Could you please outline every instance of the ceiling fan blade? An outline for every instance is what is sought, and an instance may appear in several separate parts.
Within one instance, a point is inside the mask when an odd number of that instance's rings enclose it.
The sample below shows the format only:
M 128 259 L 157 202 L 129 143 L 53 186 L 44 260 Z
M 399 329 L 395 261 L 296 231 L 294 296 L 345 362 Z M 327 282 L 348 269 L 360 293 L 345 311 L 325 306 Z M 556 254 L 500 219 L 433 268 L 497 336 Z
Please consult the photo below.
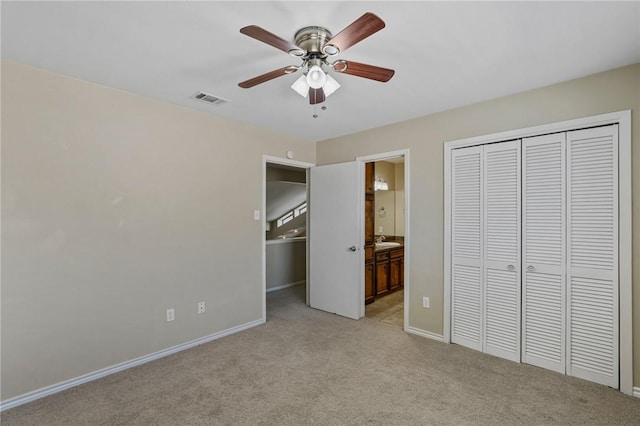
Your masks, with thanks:
M 293 43 L 278 36 L 256 25 L 250 25 L 240 29 L 241 33 L 270 45 L 287 53 L 296 54 L 293 56 L 301 56 L 300 51 L 303 55 L 305 53 L 297 46 Z
M 310 87 L 308 96 L 311 105 L 319 104 L 324 102 L 325 100 L 325 95 L 323 89 L 321 88 L 317 89 L 311 88 Z
M 383 82 L 389 81 L 394 76 L 395 70 L 375 66 L 351 61 L 337 61 L 334 65 L 334 70 L 338 72 Z
M 242 82 L 237 84 L 242 88 L 250 88 L 257 85 L 281 76 L 286 75 L 292 73 L 292 66 L 288 66 L 275 70 L 271 71 L 248 80 Z
M 327 42 L 325 46 L 334 46 L 341 52 L 343 52 L 350 47 L 377 32 L 385 27 L 385 23 L 375 14 L 367 12 L 344 29 Z M 325 51 L 325 53 L 333 54 L 334 53 Z

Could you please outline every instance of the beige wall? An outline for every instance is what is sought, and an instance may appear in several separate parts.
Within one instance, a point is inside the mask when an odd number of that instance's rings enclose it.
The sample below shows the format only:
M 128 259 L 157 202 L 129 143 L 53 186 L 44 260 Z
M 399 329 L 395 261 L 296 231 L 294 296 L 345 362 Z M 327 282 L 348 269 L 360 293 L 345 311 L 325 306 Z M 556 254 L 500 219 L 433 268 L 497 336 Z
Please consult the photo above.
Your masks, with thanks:
M 410 148 L 411 217 L 410 326 L 442 334 L 443 201 L 443 141 L 451 140 L 633 108 L 633 181 L 638 183 L 640 166 L 640 64 L 324 142 L 317 145 L 288 136 L 21 65 L 2 62 L 2 334 L 2 387 L 0 399 L 5 399 L 261 318 L 261 265 L 261 240 L 261 223 L 253 220 L 253 213 L 262 203 L 262 154 L 280 156 L 291 148 L 301 161 L 328 164 L 399 149 Z M 635 201 L 633 247 L 634 365 L 640 366 L 640 209 Z M 164 311 L 170 306 L 176 309 L 176 321 L 167 324 Z M 196 315 L 196 302 L 207 301 L 207 314 Z M 431 296 L 432 309 L 421 308 L 421 296 Z M 634 201 L 640 199 L 640 185 L 633 185 Z M 634 368 L 636 386 L 640 385 L 640 368 Z M 228 176 L 235 176 L 234 185 L 228 185 Z
M 404 213 L 405 194 L 404 187 L 405 170 L 404 163 L 396 163 L 395 166 L 395 230 L 396 236 L 405 236 L 404 224 L 405 220 Z
M 633 183 L 640 182 L 640 149 L 638 142 L 640 135 L 640 64 L 626 67 L 486 102 L 427 116 L 404 122 L 318 143 L 317 148 L 317 165 L 348 161 L 363 156 L 408 148 L 410 152 L 410 186 L 411 190 L 410 233 L 410 310 L 409 325 L 432 333 L 443 334 L 443 142 L 622 110 L 632 109 Z M 640 284 L 640 183 L 633 186 L 633 270 L 634 376 L 635 386 L 640 386 Z M 431 298 L 431 309 L 425 309 L 420 306 L 423 295 Z
M 2 400 L 204 336 L 262 318 L 261 221 L 253 221 L 253 210 L 262 208 L 263 155 L 281 156 L 291 148 L 301 161 L 315 163 L 315 144 L 214 116 L 21 65 L 2 62 L 2 338 Z M 207 313 L 196 315 L 196 302 L 206 301 Z M 166 308 L 175 307 L 175 321 L 166 323 Z
M 266 170 L 266 181 L 286 181 L 291 182 L 306 183 L 306 170 L 288 170 L 267 165 Z
M 294 240 L 289 239 L 285 240 L 277 240 L 267 242 L 266 249 L 266 287 L 267 289 L 300 282 L 306 280 L 306 239 Z

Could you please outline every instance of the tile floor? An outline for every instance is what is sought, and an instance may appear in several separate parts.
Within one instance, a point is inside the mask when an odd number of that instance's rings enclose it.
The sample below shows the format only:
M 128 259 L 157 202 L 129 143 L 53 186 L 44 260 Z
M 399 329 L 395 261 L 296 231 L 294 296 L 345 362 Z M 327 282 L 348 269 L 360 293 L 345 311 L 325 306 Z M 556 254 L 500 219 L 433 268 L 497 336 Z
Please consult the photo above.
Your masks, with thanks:
M 365 316 L 368 318 L 376 319 L 382 322 L 403 328 L 404 326 L 404 290 L 400 290 L 380 298 L 365 307 Z

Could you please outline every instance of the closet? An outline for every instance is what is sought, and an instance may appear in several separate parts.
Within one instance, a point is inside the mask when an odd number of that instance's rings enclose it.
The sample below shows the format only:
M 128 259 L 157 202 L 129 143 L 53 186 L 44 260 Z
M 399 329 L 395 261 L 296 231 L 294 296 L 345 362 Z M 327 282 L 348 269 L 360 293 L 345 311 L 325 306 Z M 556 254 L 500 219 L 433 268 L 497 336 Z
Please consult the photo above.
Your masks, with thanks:
M 617 388 L 619 383 L 618 236 L 618 125 L 604 126 L 453 149 L 451 153 L 450 175 L 451 307 L 451 342 L 511 360 L 535 365 Z

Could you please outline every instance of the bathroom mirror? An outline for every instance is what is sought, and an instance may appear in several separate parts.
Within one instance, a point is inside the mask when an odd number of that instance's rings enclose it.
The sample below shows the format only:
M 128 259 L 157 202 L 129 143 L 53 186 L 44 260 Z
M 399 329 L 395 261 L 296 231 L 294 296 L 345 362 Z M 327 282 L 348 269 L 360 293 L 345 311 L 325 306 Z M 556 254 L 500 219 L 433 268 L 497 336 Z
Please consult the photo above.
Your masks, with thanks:
M 375 162 L 375 178 L 386 183 L 389 190 L 377 190 L 374 192 L 375 202 L 375 225 L 374 231 L 376 235 L 384 235 L 387 237 L 404 237 L 404 162 L 402 157 L 399 158 Z

